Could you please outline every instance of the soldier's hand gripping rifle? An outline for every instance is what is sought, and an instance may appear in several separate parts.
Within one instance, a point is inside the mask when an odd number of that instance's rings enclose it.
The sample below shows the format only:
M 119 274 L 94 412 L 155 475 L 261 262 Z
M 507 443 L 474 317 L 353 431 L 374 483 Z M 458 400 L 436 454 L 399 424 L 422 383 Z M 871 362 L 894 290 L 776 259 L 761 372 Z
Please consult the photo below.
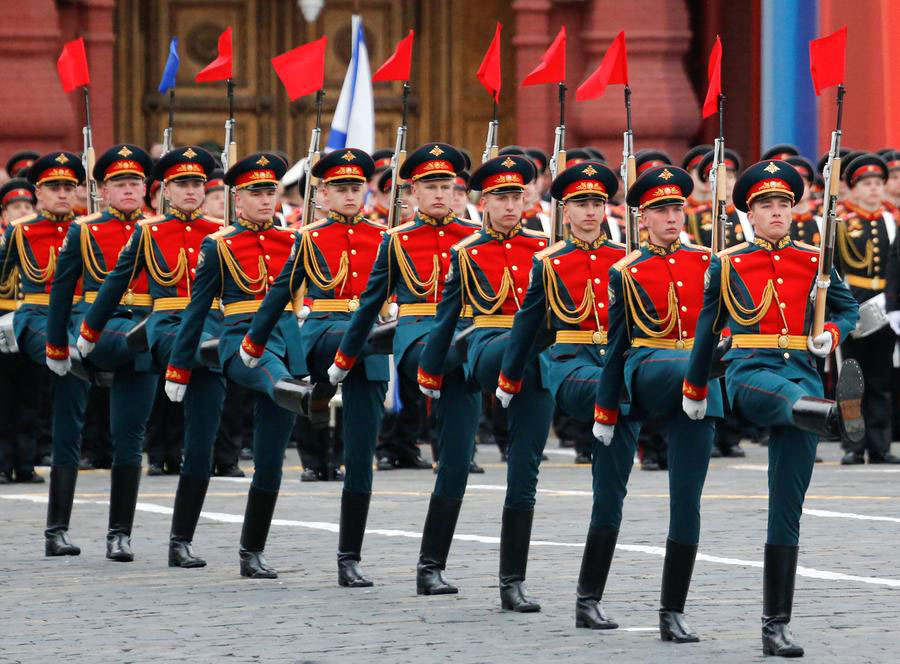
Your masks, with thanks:
M 303 195 L 304 205 L 302 213 L 301 226 L 315 222 L 316 201 L 318 188 L 318 183 L 312 174 L 312 169 L 318 161 L 321 155 L 321 111 L 325 93 L 322 88 L 316 92 L 316 122 L 311 134 L 309 149 L 305 167 L 306 177 Z
M 222 166 L 225 173 L 237 160 L 237 149 L 234 134 L 235 125 L 234 112 L 234 87 L 232 79 L 230 77 L 227 81 L 227 90 L 229 109 L 229 117 L 225 124 L 225 139 L 223 151 L 221 155 Z M 226 224 L 231 224 L 235 216 L 235 195 L 232 187 L 227 187 L 224 204 L 224 220 Z
M 559 88 L 560 121 L 555 130 L 553 153 L 550 160 L 549 167 L 552 182 L 566 168 L 565 127 L 565 98 L 566 86 L 560 81 Z M 552 243 L 566 238 L 566 233 L 563 223 L 563 215 L 562 202 L 551 198 L 550 205 L 550 230 Z
M 410 91 L 410 84 L 406 80 L 403 85 L 402 108 L 402 118 L 401 123 L 398 127 L 394 153 L 391 160 L 391 184 L 387 223 L 389 228 L 395 227 L 403 217 L 403 204 L 400 198 L 399 172 L 406 158 L 407 121 L 408 111 L 408 98 Z
M 844 84 L 839 84 L 837 95 L 837 112 L 836 129 L 832 132 L 828 159 L 824 170 L 825 190 L 823 205 L 823 228 L 818 265 L 818 273 L 816 281 L 816 294 L 812 338 L 824 333 L 825 311 L 827 290 L 830 285 L 830 276 L 833 265 L 836 227 L 836 209 L 841 173 L 841 161 L 840 150 L 843 101 L 845 91 Z
M 626 84 L 624 89 L 626 113 L 626 130 L 623 134 L 623 157 L 620 172 L 624 186 L 623 196 L 625 216 L 625 228 L 626 252 L 630 253 L 639 247 L 640 243 L 639 218 L 638 210 L 628 205 L 627 200 L 627 195 L 636 178 L 636 169 L 631 118 L 631 93 L 630 86 Z

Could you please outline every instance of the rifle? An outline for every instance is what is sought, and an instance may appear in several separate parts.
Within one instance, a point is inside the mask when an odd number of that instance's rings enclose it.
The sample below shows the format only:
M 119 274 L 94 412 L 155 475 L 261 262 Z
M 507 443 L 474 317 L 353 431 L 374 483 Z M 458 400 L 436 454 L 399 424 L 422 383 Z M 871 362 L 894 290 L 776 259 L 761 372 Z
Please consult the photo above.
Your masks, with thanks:
M 410 84 L 406 80 L 403 85 L 402 110 L 402 120 L 397 129 L 397 137 L 390 167 L 392 172 L 387 226 L 391 228 L 396 227 L 403 215 L 402 211 L 404 206 L 400 199 L 399 193 L 400 189 L 399 178 L 399 172 L 406 157 L 407 120 L 408 114 L 408 98 L 410 91 Z
M 565 97 L 566 87 L 564 83 L 559 82 L 559 91 L 560 122 L 555 131 L 553 153 L 550 160 L 549 167 L 552 180 L 556 179 L 560 172 L 565 169 L 566 161 L 565 136 Z M 551 198 L 550 213 L 550 221 L 551 243 L 561 240 L 566 238 L 566 231 L 563 225 L 563 217 L 562 202 Z
M 321 113 L 325 90 L 321 89 L 316 92 L 316 123 L 311 133 L 310 144 L 305 167 L 306 177 L 304 188 L 304 206 L 301 221 L 301 225 L 311 224 L 315 220 L 316 202 L 318 183 L 313 180 L 312 169 L 319 160 L 321 153 L 320 143 L 321 135 Z
M 497 144 L 498 126 L 499 128 L 498 117 L 498 104 L 494 100 L 493 107 L 493 119 L 489 121 L 484 150 L 482 156 L 482 164 L 498 156 L 499 149 Z M 489 215 L 487 210 L 485 209 L 482 215 L 482 228 L 485 230 L 489 228 Z
M 725 232 L 727 224 L 726 199 L 726 178 L 725 151 L 723 131 L 723 117 L 724 95 L 719 94 L 718 102 L 719 106 L 719 135 L 714 142 L 714 156 L 709 179 L 712 197 L 712 218 L 713 222 L 711 242 L 711 254 L 716 254 L 725 248 Z
M 99 211 L 101 207 L 101 200 L 96 180 L 94 179 L 93 172 L 95 161 L 95 154 L 93 145 L 91 119 L 89 93 L 88 86 L 83 86 L 86 111 L 86 124 L 83 128 L 83 152 L 82 159 L 86 174 L 87 198 L 87 208 L 89 215 Z
M 624 184 L 625 218 L 626 252 L 630 253 L 639 247 L 640 243 L 639 220 L 639 211 L 627 204 L 627 195 L 636 178 L 636 169 L 633 142 L 633 136 L 631 116 L 631 93 L 630 86 L 626 84 L 624 89 L 626 113 L 626 130 L 623 134 L 623 160 L 621 165 L 620 172 Z
M 237 149 L 234 137 L 235 122 L 234 115 L 234 87 L 232 79 L 227 79 L 227 90 L 229 110 L 229 117 L 225 124 L 225 142 L 221 158 L 223 169 L 226 172 L 237 160 Z M 233 188 L 229 187 L 226 190 L 224 209 L 224 218 L 226 225 L 232 223 L 235 215 L 235 196 Z
M 824 324 L 827 290 L 830 285 L 830 276 L 833 265 L 836 225 L 836 208 L 841 172 L 841 161 L 840 150 L 843 101 L 845 89 L 843 84 L 838 84 L 836 129 L 832 132 L 828 159 L 824 170 L 825 186 L 825 195 L 823 203 L 823 229 L 816 283 L 816 293 L 813 326 L 813 338 L 824 332 Z
M 163 154 L 167 153 L 173 149 L 173 117 L 174 95 L 174 89 L 169 89 L 168 125 L 163 132 Z M 170 207 L 169 201 L 163 196 L 162 187 L 159 189 L 160 203 L 157 207 L 161 214 L 168 214 Z

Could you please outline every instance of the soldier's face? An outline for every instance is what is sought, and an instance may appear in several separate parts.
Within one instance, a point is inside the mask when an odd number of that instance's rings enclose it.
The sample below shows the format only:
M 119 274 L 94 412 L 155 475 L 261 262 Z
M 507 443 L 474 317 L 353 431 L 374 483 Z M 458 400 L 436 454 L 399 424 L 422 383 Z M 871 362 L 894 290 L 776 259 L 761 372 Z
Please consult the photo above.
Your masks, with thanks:
M 605 202 L 599 198 L 588 198 L 579 200 L 571 200 L 565 203 L 564 207 L 565 217 L 575 235 L 584 239 L 591 238 L 599 234 L 605 211 Z
M 4 206 L 2 219 L 6 225 L 20 218 L 32 213 L 35 210 L 33 204 L 27 200 L 17 200 Z
M 325 204 L 328 209 L 346 216 L 355 216 L 360 210 L 365 196 L 366 186 L 362 183 L 355 183 L 353 184 L 328 184 L 323 187 Z
M 203 203 L 205 195 L 204 182 L 198 179 L 181 179 L 171 181 L 164 186 L 164 195 L 173 207 L 184 212 L 190 213 L 199 208 Z
M 890 173 L 888 181 L 886 185 L 886 190 L 887 194 L 893 197 L 900 197 L 900 169 L 892 169 Z
M 411 186 L 404 186 L 400 188 L 399 196 L 403 209 L 401 215 L 404 219 L 410 217 L 417 206 L 418 202 Z
M 852 188 L 853 199 L 860 205 L 870 210 L 874 210 L 881 206 L 885 192 L 885 182 L 879 177 L 864 177 L 856 182 Z
M 256 223 L 263 223 L 268 221 L 273 217 L 274 213 L 277 196 L 275 188 L 258 190 L 245 189 L 239 190 L 237 194 L 237 204 L 241 211 L 241 216 L 250 221 Z
M 224 188 L 212 191 L 206 194 L 204 199 L 202 208 L 204 213 L 210 216 L 220 219 L 224 218 L 225 194 Z
M 485 210 L 489 215 L 491 225 L 494 229 L 503 233 L 507 233 L 520 221 L 524 208 L 524 194 L 520 192 L 507 192 L 505 193 L 489 193 L 484 196 Z
M 676 204 L 644 208 L 641 212 L 641 219 L 650 236 L 650 241 L 656 246 L 667 247 L 677 240 L 683 228 L 685 217 L 683 204 Z
M 451 207 L 454 214 L 461 217 L 466 211 L 468 202 L 468 198 L 466 189 L 458 186 L 454 186 L 453 191 L 453 199 Z
M 416 181 L 412 188 L 421 211 L 433 217 L 443 217 L 450 213 L 450 206 L 453 194 L 453 180 L 449 179 Z
M 540 193 L 537 186 L 537 181 L 533 180 L 533 181 L 525 185 L 524 196 L 524 205 L 529 208 L 533 206 L 539 199 Z
M 103 197 L 111 207 L 125 213 L 132 212 L 140 207 L 146 191 L 144 180 L 140 178 L 118 178 L 105 182 L 100 189 Z
M 778 241 L 789 233 L 792 219 L 790 198 L 782 196 L 771 196 L 753 202 L 748 213 L 748 218 L 754 228 L 754 233 L 762 238 L 774 243 Z
M 38 203 L 38 207 L 42 210 L 56 214 L 66 214 L 71 211 L 75 200 L 76 187 L 72 184 L 59 182 L 50 182 L 36 186 L 36 195 Z

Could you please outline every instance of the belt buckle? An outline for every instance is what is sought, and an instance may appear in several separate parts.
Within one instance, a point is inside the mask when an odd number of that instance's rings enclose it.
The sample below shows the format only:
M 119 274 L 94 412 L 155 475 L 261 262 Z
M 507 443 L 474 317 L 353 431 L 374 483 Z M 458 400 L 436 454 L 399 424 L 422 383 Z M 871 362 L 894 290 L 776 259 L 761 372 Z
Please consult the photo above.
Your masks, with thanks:
M 603 345 L 603 333 L 600 331 L 594 331 L 591 338 L 593 343 L 596 345 Z
M 123 297 L 123 301 L 125 305 L 132 305 L 134 302 L 134 295 L 133 291 L 129 289 Z
M 348 303 L 347 308 L 350 313 L 355 312 L 359 308 L 360 304 L 358 298 L 354 296 Z
M 676 349 L 680 350 L 685 348 L 685 343 L 683 340 L 679 339 L 677 340 L 676 340 L 674 345 L 675 349 Z
M 789 336 L 782 334 L 778 336 L 777 343 L 779 348 L 783 349 L 787 349 L 789 345 Z

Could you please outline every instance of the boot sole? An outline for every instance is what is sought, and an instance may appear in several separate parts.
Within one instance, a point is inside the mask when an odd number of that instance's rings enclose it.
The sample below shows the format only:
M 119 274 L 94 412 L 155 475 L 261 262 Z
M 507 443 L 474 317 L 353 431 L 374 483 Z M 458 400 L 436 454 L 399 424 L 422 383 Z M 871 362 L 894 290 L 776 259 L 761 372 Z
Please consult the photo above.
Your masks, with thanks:
M 133 562 L 134 558 L 133 556 L 109 556 L 108 554 L 107 559 L 114 562 Z
M 851 358 L 843 362 L 835 390 L 837 406 L 840 412 L 841 428 L 842 433 L 849 441 L 857 443 L 862 441 L 865 436 L 865 425 L 861 410 L 861 401 L 864 391 L 864 378 L 859 363 Z
M 437 590 L 431 590 L 423 588 L 417 588 L 417 595 L 427 596 L 438 595 L 458 594 L 458 588 L 443 589 Z
M 353 582 L 345 580 L 339 580 L 339 586 L 342 587 L 354 588 L 373 587 L 375 582 L 369 581 L 357 581 Z
M 254 573 L 241 570 L 240 573 L 241 577 L 253 579 L 274 579 L 278 578 L 277 573 Z
M 763 656 L 775 656 L 787 658 L 798 658 L 803 657 L 805 653 L 803 649 L 796 650 L 781 654 L 777 653 L 774 648 L 770 647 L 765 643 L 765 639 L 763 639 Z
M 201 568 L 207 566 L 207 562 L 202 560 L 193 561 L 179 564 L 177 561 L 169 560 L 168 565 L 171 568 L 179 568 L 188 569 Z
M 594 630 L 611 630 L 616 629 L 620 626 L 618 624 L 612 622 L 593 625 L 588 623 L 587 621 L 580 620 L 576 620 L 575 627 L 578 628 L 584 628 Z
M 73 556 L 77 556 L 81 554 L 80 548 L 78 548 L 67 550 L 55 550 L 45 547 L 45 557 L 54 557 Z
M 695 643 L 700 641 L 699 637 L 683 638 L 675 637 L 674 635 L 666 633 L 660 633 L 660 639 L 665 642 L 673 642 L 677 644 L 690 643 Z

